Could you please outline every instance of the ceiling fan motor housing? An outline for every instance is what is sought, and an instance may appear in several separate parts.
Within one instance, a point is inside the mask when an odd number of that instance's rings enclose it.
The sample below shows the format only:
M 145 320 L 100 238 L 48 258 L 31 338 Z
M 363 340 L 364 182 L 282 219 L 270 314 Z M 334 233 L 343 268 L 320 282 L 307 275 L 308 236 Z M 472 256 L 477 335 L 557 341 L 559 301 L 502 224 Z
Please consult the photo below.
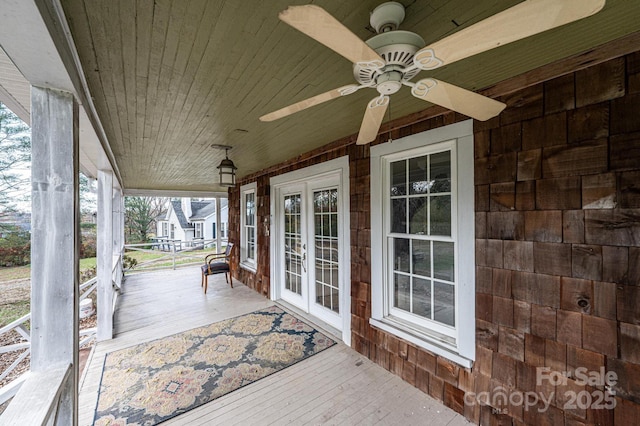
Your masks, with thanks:
M 379 34 L 366 41 L 369 46 L 380 55 L 385 62 L 385 66 L 382 70 L 383 73 L 391 69 L 397 70 L 412 66 L 415 53 L 420 49 L 425 46 L 424 40 L 417 34 L 407 31 L 396 30 Z M 359 84 L 368 85 L 372 85 L 376 82 L 376 78 L 379 74 L 379 70 L 354 64 L 354 77 Z M 408 81 L 420 72 L 420 69 L 414 69 L 403 73 L 402 81 Z

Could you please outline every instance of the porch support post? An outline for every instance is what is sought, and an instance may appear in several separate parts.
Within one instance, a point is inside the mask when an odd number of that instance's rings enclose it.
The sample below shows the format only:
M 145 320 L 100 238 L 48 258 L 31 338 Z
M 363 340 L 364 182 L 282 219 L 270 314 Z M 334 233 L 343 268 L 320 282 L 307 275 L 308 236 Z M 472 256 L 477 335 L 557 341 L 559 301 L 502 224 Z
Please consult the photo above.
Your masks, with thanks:
M 220 197 L 216 197 L 216 251 L 219 252 L 221 251 L 221 242 L 222 244 L 221 231 L 222 228 L 221 223 L 221 204 Z
M 112 283 L 113 247 L 113 175 L 111 171 L 98 170 L 98 179 L 97 252 L 97 277 L 98 281 L 97 294 L 98 315 L 97 320 L 97 341 L 110 340 L 113 336 L 113 287 Z
M 42 372 L 71 365 L 70 375 L 62 390 L 57 420 L 57 424 L 65 425 L 78 424 L 78 403 L 79 295 L 79 142 L 78 138 L 79 118 L 78 104 L 71 93 L 32 86 L 31 90 L 32 168 L 31 303 L 31 371 Z
M 119 265 L 117 268 L 115 279 L 116 285 L 119 289 L 122 279 L 121 256 L 123 243 L 122 226 L 122 201 L 123 199 L 121 189 L 114 189 L 113 194 L 113 209 L 112 213 L 113 233 L 112 258 L 114 262 L 120 261 Z

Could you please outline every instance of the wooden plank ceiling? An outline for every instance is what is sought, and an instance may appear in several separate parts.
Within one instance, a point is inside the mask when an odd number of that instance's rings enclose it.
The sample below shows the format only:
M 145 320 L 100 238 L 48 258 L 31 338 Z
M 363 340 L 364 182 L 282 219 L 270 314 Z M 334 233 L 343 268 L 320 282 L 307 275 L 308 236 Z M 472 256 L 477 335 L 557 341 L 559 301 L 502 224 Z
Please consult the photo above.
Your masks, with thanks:
M 231 145 L 230 157 L 239 168 L 239 176 L 246 175 L 358 131 L 365 104 L 378 93 L 369 88 L 271 123 L 260 122 L 257 117 L 289 104 L 343 85 L 354 83 L 351 64 L 347 60 L 278 20 L 278 13 L 289 5 L 309 3 L 295 0 L 136 0 L 61 0 L 98 113 L 106 131 L 126 188 L 137 189 L 210 191 L 218 190 L 216 168 L 225 153 L 210 148 L 211 144 Z M 590 18 L 456 63 L 431 73 L 434 77 L 473 90 L 477 90 L 551 62 L 589 49 L 640 29 L 640 1 L 608 0 L 604 10 Z M 401 29 L 417 32 L 429 43 L 516 4 L 519 0 L 401 0 L 408 8 Z M 326 9 L 362 39 L 375 35 L 369 27 L 369 14 L 382 0 L 320 0 L 312 2 Z M 391 96 L 390 120 L 425 109 L 430 105 L 411 96 L 408 87 Z M 427 77 L 424 70 L 417 78 Z

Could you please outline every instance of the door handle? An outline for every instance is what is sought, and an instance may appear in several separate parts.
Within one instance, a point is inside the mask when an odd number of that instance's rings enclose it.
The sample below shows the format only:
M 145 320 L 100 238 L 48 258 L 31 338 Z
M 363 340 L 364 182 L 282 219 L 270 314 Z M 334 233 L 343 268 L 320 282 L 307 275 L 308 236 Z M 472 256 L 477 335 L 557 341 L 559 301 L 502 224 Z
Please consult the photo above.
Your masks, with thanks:
M 303 252 L 302 263 L 303 268 L 305 273 L 307 272 L 306 265 L 306 252 L 307 251 Z

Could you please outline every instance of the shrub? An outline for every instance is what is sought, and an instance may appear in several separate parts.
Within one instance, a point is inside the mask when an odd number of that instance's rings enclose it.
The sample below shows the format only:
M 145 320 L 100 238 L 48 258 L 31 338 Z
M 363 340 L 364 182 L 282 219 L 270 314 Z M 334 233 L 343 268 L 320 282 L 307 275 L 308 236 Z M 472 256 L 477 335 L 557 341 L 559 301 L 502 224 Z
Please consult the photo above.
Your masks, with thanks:
M 30 237 L 29 233 L 21 231 L 10 232 L 5 238 L 0 239 L 0 266 L 7 267 L 27 265 L 30 263 Z
M 96 257 L 97 247 L 96 236 L 92 234 L 85 234 L 83 233 L 81 237 L 80 258 L 87 258 Z
M 127 255 L 123 255 L 123 267 L 125 270 L 129 270 L 134 268 L 137 264 L 138 263 L 137 259 L 131 257 Z

